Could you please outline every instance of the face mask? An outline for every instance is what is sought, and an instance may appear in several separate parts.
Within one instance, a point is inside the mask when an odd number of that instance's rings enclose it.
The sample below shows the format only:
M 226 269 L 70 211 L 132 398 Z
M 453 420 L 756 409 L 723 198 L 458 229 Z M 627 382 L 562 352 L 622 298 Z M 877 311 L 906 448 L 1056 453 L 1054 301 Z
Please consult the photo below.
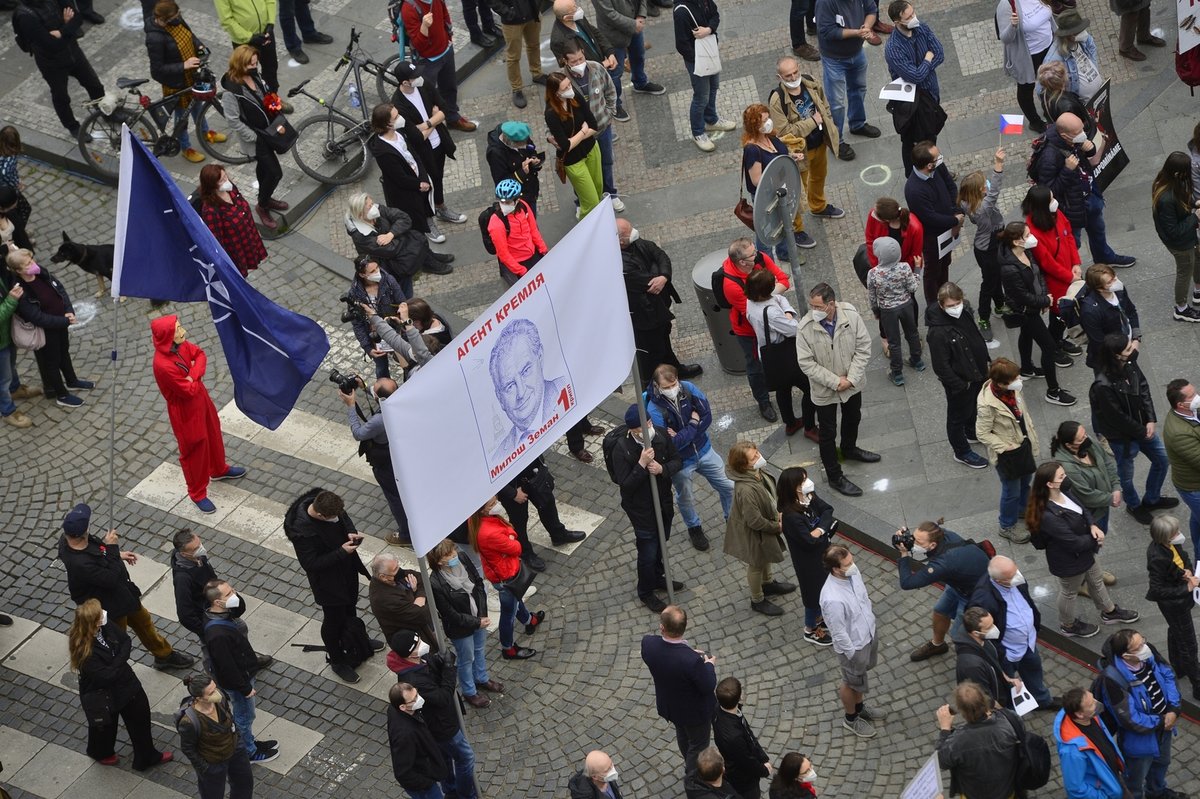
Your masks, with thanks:
M 928 555 L 928 549 L 919 545 L 915 544 L 910 551 L 912 557 L 923 561 Z
M 39 265 L 35 262 L 29 264 L 26 270 L 27 274 L 33 276 L 37 275 L 41 273 L 41 269 Z
M 765 467 L 767 463 L 766 459 L 760 454 L 756 461 L 752 465 L 752 469 L 761 469 Z
M 1070 476 L 1064 476 L 1064 477 L 1059 486 L 1059 491 L 1064 492 L 1070 490 L 1072 487 L 1072 482 Z
M 425 704 L 425 700 L 423 696 L 418 695 L 416 699 L 413 702 L 411 707 L 413 712 L 419 711 L 423 708 Z
M 201 544 L 192 554 L 192 558 L 198 560 L 201 558 L 206 557 L 207 553 L 206 548 Z
M 1182 533 L 1178 533 L 1170 540 L 1170 544 L 1178 546 L 1183 545 L 1186 541 L 1185 537 Z
M 1007 390 L 1015 392 L 1020 392 L 1023 386 L 1023 382 L 1019 377 L 1010 383 Z
M 405 120 L 403 116 L 399 116 L 394 120 L 392 121 L 391 126 L 393 130 L 402 130 L 405 126 Z
M 108 623 L 108 615 L 107 611 L 102 609 L 100 619 L 100 623 L 102 627 Z
M 1086 132 L 1082 131 L 1071 138 L 1071 142 L 1075 144 L 1081 144 L 1087 141 L 1087 136 Z
M 584 12 L 582 8 L 577 8 L 573 14 L 572 18 L 577 21 L 584 18 Z
M 461 561 L 458 555 L 456 555 L 447 561 L 447 565 L 450 567 L 455 568 L 459 566 Z
M 559 93 L 559 97 L 565 100 L 569 100 L 575 98 L 575 92 L 573 88 L 568 88 L 568 89 Z
M 225 600 L 225 608 L 228 610 L 232 610 L 240 607 L 241 603 L 240 596 L 234 593 Z
M 1122 281 L 1118 279 L 1114 279 L 1109 285 L 1106 290 L 1111 293 L 1114 293 L 1118 291 L 1124 290 L 1124 285 Z
M 801 775 L 800 780 L 801 782 L 810 783 L 817 779 L 818 775 L 815 769 L 811 767 L 805 774 Z
M 800 489 L 803 494 L 809 495 L 815 492 L 815 485 L 811 479 L 806 479 L 801 485 Z
M 820 322 L 824 321 L 828 315 L 825 311 L 821 310 L 812 310 L 811 313 L 815 321 Z
M 940 154 L 935 160 L 934 165 L 935 169 L 943 165 L 944 163 L 944 156 Z
M 487 515 L 492 515 L 497 516 L 502 514 L 503 508 L 499 502 L 497 501 L 483 512 Z
M 516 203 L 508 203 L 500 202 L 499 207 L 502 213 L 506 215 L 510 214 L 515 211 L 516 207 Z
M 653 439 L 655 432 L 655 427 L 651 424 L 645 434 L 646 436 L 646 440 L 649 441 Z
M 229 192 L 233 190 L 233 185 L 231 181 L 226 180 L 219 185 L 219 190 L 223 192 Z
M 366 212 L 366 219 L 370 221 L 377 220 L 380 216 L 380 211 L 378 205 L 374 205 Z
M 425 82 L 424 76 L 419 76 L 412 79 L 411 83 L 414 88 L 419 88 L 423 86 Z
M 1073 37 L 1074 41 L 1082 43 L 1082 42 L 1086 42 L 1090 35 L 1086 30 L 1085 30 L 1078 33 Z
M 1134 655 L 1138 660 L 1144 663 L 1149 661 L 1153 656 L 1152 650 L 1147 643 L 1144 643 L 1137 651 L 1130 654 Z
M 661 389 L 661 393 L 670 400 L 675 400 L 678 398 L 680 390 L 679 386 L 674 386 L 669 388 Z
M 1059 207 L 1059 203 L 1056 198 L 1052 198 L 1049 204 L 1049 210 L 1052 214 L 1057 213 Z
M 1198 394 L 1189 402 L 1189 407 L 1192 412 L 1195 413 L 1200 409 L 1200 394 Z
M 375 273 L 364 276 L 368 282 L 376 283 L 380 283 L 382 279 L 382 272 L 375 272 Z
M 258 66 L 254 66 L 247 69 L 247 73 L 251 76 L 257 78 L 259 71 Z
M 910 30 L 915 30 L 920 24 L 916 14 L 907 21 L 903 23 L 904 27 Z
M 607 772 L 604 776 L 604 782 L 609 783 L 617 782 L 618 778 L 618 770 L 614 767 Z
M 628 238 L 628 241 L 630 244 L 639 240 L 640 238 L 640 232 L 635 228 L 631 228 Z
M 1038 244 L 1038 239 L 1034 235 L 1030 234 L 1023 239 L 1021 243 L 1025 249 L 1034 249 Z
M 1080 457 L 1087 457 L 1092 449 L 1092 442 L 1090 438 L 1085 438 L 1078 447 L 1077 452 Z
M 1011 586 L 1015 588 L 1026 583 L 1026 580 L 1023 574 L 1018 570 L 1014 576 L 1011 582 Z
M 578 76 L 583 76 L 586 71 L 586 63 L 583 64 L 575 65 L 569 67 L 570 71 L 574 74 Z
M 992 626 L 984 635 L 984 640 L 995 640 L 1000 638 L 1000 632 L 998 626 Z
M 844 576 L 847 578 L 857 575 L 861 573 L 859 568 L 856 564 L 852 564 L 844 570 Z
M 214 705 L 221 704 L 224 700 L 224 695 L 218 690 L 214 689 L 212 693 L 207 697 L 207 701 Z
M 762 125 L 762 132 L 768 134 L 772 133 L 774 128 L 772 119 L 768 118 Z
M 417 657 L 424 657 L 429 653 L 431 648 L 429 643 L 422 640 L 418 644 L 416 651 Z
M 802 83 L 802 79 L 798 79 L 794 81 L 781 80 L 783 86 L 789 89 L 796 89 L 801 87 Z
M 957 319 L 961 317 L 965 306 L 961 303 L 956 305 L 947 307 L 944 308 L 945 312 L 953 318 Z

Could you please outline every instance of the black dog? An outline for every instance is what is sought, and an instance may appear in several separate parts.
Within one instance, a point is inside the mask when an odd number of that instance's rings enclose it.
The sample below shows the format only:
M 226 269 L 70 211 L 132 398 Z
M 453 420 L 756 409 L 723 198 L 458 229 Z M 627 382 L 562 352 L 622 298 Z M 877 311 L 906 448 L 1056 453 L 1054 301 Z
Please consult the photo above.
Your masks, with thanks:
M 97 298 L 106 294 L 104 279 L 113 280 L 114 246 L 110 244 L 86 245 L 72 241 L 64 230 L 62 234 L 63 241 L 56 253 L 50 259 L 52 263 L 68 262 L 95 276 L 98 285 Z

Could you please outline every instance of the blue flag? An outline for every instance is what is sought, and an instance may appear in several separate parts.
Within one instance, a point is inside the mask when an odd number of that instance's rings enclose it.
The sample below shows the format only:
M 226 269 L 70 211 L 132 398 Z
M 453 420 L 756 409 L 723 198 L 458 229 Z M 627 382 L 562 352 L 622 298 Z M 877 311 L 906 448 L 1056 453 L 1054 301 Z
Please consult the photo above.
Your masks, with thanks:
M 162 165 L 128 129 L 123 129 L 112 295 L 164 299 L 179 302 L 208 302 L 230 371 L 237 406 L 249 418 L 271 430 L 282 423 L 329 350 L 328 337 L 315 321 L 274 304 L 249 285 Z

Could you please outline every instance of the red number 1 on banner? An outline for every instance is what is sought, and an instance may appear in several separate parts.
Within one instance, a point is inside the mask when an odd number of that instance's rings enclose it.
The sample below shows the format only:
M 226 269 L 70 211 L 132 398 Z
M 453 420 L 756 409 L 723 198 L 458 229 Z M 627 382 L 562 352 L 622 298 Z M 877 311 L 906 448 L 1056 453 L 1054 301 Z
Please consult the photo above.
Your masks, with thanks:
M 570 392 L 570 387 L 568 386 L 563 388 L 556 402 L 556 404 L 560 405 L 564 413 L 572 407 L 573 403 L 573 399 Z

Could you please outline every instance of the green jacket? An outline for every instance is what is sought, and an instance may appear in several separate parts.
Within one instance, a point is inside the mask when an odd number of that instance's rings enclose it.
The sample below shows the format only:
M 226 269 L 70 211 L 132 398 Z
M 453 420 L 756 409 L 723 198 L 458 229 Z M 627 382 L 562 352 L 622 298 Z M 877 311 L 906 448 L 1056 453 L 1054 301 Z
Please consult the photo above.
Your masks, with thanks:
M 1114 457 L 1105 448 L 1094 439 L 1090 454 L 1096 465 L 1089 465 L 1063 448 L 1054 456 L 1072 482 L 1072 492 L 1078 501 L 1091 512 L 1094 518 L 1099 519 L 1109 512 L 1111 507 L 1112 493 L 1120 489 L 1119 481 Z
M 274 25 L 276 17 L 276 0 L 213 0 L 220 24 L 230 37 L 231 41 L 236 44 L 247 44 L 254 35 L 264 32 L 268 25 Z
M 10 296 L 6 295 L 0 303 L 0 350 L 3 350 L 12 345 L 11 332 L 11 320 L 14 314 L 18 304 L 18 300 Z
M 1172 409 L 1166 413 L 1162 429 L 1162 434 L 1172 473 L 1172 482 L 1179 491 L 1200 491 L 1200 423 L 1184 418 Z
M 784 558 L 782 532 L 776 505 L 776 480 L 764 471 L 753 473 L 739 472 L 726 465 L 726 474 L 734 483 L 734 499 L 727 525 L 723 552 L 753 567 L 760 568 L 768 564 L 781 562 Z

